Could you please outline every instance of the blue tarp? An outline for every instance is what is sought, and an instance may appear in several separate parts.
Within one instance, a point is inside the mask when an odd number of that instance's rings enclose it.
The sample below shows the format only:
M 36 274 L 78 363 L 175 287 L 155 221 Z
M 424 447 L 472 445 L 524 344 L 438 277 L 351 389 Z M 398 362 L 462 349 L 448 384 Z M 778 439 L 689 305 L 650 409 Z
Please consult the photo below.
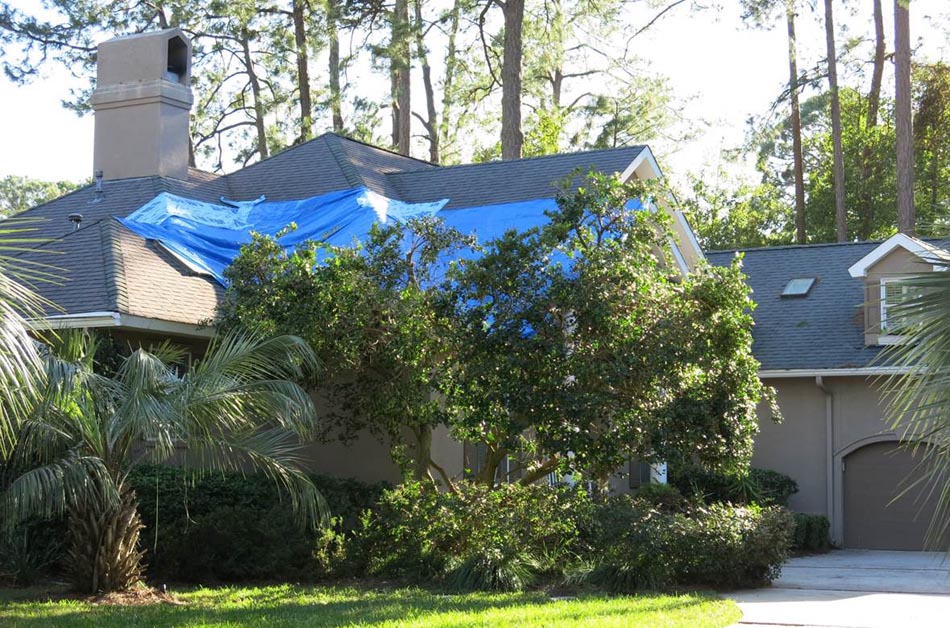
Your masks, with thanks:
M 251 232 L 275 236 L 293 222 L 297 228 L 278 240 L 289 249 L 304 241 L 314 240 L 344 247 L 367 236 L 374 222 L 384 224 L 420 216 L 437 215 L 448 225 L 465 234 L 474 234 L 480 242 L 486 242 L 513 228 L 522 230 L 541 225 L 548 220 L 544 213 L 556 207 L 555 199 L 543 199 L 468 208 L 443 210 L 449 199 L 428 203 L 408 203 L 390 199 L 362 187 L 296 201 L 224 201 L 219 205 L 162 193 L 127 217 L 119 219 L 121 223 L 144 238 L 157 241 L 195 271 L 210 275 L 224 285 L 223 271 L 237 255 L 242 245 L 251 241 Z
M 422 216 L 437 215 L 447 225 L 466 235 L 475 235 L 481 244 L 502 236 L 509 229 L 526 230 L 548 222 L 546 213 L 557 206 L 555 199 L 549 198 L 457 209 L 444 209 L 449 199 L 426 203 L 410 203 L 389 199 L 362 187 L 294 201 L 267 201 L 262 198 L 252 201 L 232 201 L 223 199 L 221 204 L 208 203 L 164 193 L 160 194 L 126 218 L 119 218 L 121 223 L 144 238 L 157 241 L 196 273 L 208 274 L 225 285 L 224 270 L 238 254 L 241 246 L 251 241 L 251 232 L 275 236 L 293 223 L 297 229 L 284 234 L 279 240 L 289 251 L 303 241 L 317 241 L 336 246 L 348 246 L 366 237 L 375 222 L 385 224 Z M 461 258 L 470 258 L 474 253 L 469 250 L 458 252 Z M 630 201 L 629 208 L 640 208 L 640 201 Z

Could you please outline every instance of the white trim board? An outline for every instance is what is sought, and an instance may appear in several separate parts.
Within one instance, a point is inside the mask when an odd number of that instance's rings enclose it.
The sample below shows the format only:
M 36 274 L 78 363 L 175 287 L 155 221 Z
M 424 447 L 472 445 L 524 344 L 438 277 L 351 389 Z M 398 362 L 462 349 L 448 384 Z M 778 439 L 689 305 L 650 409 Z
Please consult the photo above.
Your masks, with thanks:
M 932 263 L 936 260 L 950 263 L 950 251 L 938 247 L 902 233 L 898 233 L 882 243 L 847 269 L 851 277 L 856 278 L 866 277 L 869 268 L 898 248 L 904 249 L 926 262 Z M 946 270 L 948 266 L 933 264 L 933 270 L 938 271 Z
M 865 367 L 861 368 L 823 369 L 761 369 L 758 374 L 761 379 L 792 378 L 837 377 L 862 376 L 883 376 L 904 374 L 909 372 L 908 368 L 896 367 Z
M 116 312 L 98 311 L 63 315 L 56 315 L 28 321 L 29 326 L 36 330 L 47 330 L 85 328 L 100 328 L 117 327 L 139 331 L 188 337 L 201 338 L 211 338 L 214 334 L 214 328 L 188 323 L 155 319 Z

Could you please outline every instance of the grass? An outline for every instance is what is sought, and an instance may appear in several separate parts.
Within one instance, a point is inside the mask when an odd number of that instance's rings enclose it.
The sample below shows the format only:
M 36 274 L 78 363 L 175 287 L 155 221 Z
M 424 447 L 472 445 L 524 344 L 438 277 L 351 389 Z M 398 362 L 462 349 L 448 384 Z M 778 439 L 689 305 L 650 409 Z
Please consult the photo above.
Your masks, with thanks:
M 589 595 L 570 600 L 553 600 L 539 593 L 442 595 L 418 589 L 372 591 L 340 587 L 306 587 L 282 585 L 257 588 L 226 588 L 204 589 L 175 593 L 183 605 L 109 606 L 68 599 L 37 601 L 37 591 L 0 590 L 0 626 L 25 628 L 55 626 L 75 627 L 182 626 L 234 627 L 249 626 L 379 626 L 384 627 L 423 626 L 440 628 L 482 626 L 572 626 L 676 628 L 720 628 L 736 622 L 741 614 L 733 602 L 695 594 L 672 596 L 628 596 L 612 597 Z

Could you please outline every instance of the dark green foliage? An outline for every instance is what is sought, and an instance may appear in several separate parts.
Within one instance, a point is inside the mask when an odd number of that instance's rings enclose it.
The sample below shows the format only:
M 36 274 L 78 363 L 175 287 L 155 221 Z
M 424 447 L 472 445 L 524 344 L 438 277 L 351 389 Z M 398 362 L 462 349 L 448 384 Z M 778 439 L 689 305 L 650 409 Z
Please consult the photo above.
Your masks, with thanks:
M 568 489 L 539 486 L 505 485 L 492 490 L 480 485 L 464 482 L 459 484 L 457 493 L 439 493 L 431 484 L 407 483 L 385 494 L 377 511 L 368 516 L 359 537 L 370 574 L 422 580 L 446 576 L 446 585 L 458 589 L 485 588 L 495 590 L 514 590 L 522 588 L 537 574 L 559 569 L 572 556 L 578 540 L 580 519 L 590 512 L 590 501 L 585 494 Z
M 7 533 L 0 534 L 0 581 L 8 581 L 17 586 L 29 586 L 59 570 L 59 563 L 63 550 L 63 540 L 65 536 L 65 523 L 61 519 L 52 521 L 32 521 L 20 524 Z
M 290 501 L 275 490 L 273 482 L 263 475 L 215 474 L 196 478 L 181 469 L 164 466 L 143 466 L 135 469 L 129 479 L 140 500 L 140 511 L 144 523 L 143 542 L 149 550 L 150 573 L 153 577 L 193 582 L 286 579 L 311 579 L 336 573 L 343 561 L 344 536 L 358 525 L 360 513 L 374 504 L 382 489 L 355 481 L 313 476 L 312 481 L 325 497 L 334 518 L 329 528 L 318 530 L 302 528 L 296 523 Z
M 707 470 L 695 465 L 671 467 L 670 482 L 686 496 L 695 497 L 707 503 L 727 502 L 741 505 L 748 504 L 787 506 L 790 496 L 798 492 L 797 483 L 790 477 L 778 472 L 766 469 L 750 468 L 747 473 L 727 473 Z
M 792 548 L 796 551 L 805 553 L 826 551 L 830 545 L 829 535 L 830 529 L 830 523 L 827 517 L 823 515 L 800 513 L 794 513 L 794 528 Z
M 698 513 L 687 527 L 678 549 L 681 562 L 679 580 L 685 584 L 698 584 L 725 589 L 766 585 L 778 577 L 782 564 L 787 557 L 793 531 L 792 515 L 785 509 L 778 507 L 761 508 L 757 506 L 733 507 L 714 503 Z
M 619 499 L 602 507 L 611 524 L 594 529 L 605 535 L 592 539 L 593 557 L 596 562 L 587 579 L 592 584 L 617 592 L 667 588 L 674 585 L 696 585 L 724 588 L 765 585 L 777 577 L 786 557 L 792 534 L 792 515 L 780 507 L 736 507 L 720 504 L 691 510 L 687 513 L 670 513 L 646 506 L 641 502 Z
M 669 484 L 649 483 L 640 487 L 636 493 L 636 499 L 645 501 L 655 506 L 661 510 L 668 511 L 681 511 L 686 507 L 687 501 L 679 489 Z
M 758 486 L 761 496 L 761 505 L 774 505 L 787 506 L 791 496 L 799 491 L 797 482 L 787 475 L 768 469 L 752 468 L 749 473 Z

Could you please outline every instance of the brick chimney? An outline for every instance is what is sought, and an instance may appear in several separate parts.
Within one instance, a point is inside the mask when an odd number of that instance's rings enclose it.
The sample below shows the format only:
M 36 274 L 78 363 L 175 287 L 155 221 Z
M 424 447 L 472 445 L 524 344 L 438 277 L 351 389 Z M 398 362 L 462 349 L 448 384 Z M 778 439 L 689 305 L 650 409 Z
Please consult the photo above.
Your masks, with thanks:
M 180 29 L 174 28 L 116 38 L 99 44 L 97 56 L 97 85 L 91 101 L 95 114 L 94 171 L 101 171 L 105 180 L 159 175 L 182 179 L 187 179 L 189 156 L 189 113 L 193 100 L 190 84 L 191 43 Z

